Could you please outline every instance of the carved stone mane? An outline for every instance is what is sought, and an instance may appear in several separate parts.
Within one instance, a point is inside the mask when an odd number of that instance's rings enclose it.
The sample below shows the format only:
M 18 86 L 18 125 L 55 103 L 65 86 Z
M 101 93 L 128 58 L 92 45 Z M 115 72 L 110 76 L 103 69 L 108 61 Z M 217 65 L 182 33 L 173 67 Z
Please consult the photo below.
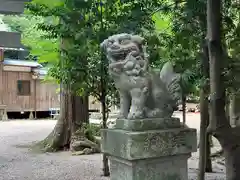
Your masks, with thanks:
M 124 73 L 129 76 L 138 76 L 136 75 L 143 73 L 141 72 L 146 72 L 148 65 L 147 53 L 143 51 L 144 48 L 143 43 L 144 39 L 139 36 L 127 34 L 119 34 L 110 37 L 102 43 L 102 47 L 109 53 L 107 53 L 107 57 L 109 60 L 109 71 L 110 71 L 112 75 L 120 76 L 120 74 Z

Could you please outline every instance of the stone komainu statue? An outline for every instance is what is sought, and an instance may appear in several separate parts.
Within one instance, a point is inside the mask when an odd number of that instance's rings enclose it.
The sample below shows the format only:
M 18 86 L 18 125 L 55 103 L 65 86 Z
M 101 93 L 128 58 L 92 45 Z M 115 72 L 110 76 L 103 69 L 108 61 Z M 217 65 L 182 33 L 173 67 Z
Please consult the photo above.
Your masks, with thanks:
M 114 80 L 116 88 L 117 88 L 120 94 L 120 114 L 119 118 L 135 119 L 152 118 L 156 118 L 171 117 L 181 97 L 180 76 L 179 74 L 174 73 L 172 65 L 168 62 L 167 62 L 159 73 L 150 70 L 148 62 L 148 56 L 144 44 L 144 40 L 141 36 L 122 33 L 114 35 L 103 41 L 101 45 L 109 61 L 109 72 Z

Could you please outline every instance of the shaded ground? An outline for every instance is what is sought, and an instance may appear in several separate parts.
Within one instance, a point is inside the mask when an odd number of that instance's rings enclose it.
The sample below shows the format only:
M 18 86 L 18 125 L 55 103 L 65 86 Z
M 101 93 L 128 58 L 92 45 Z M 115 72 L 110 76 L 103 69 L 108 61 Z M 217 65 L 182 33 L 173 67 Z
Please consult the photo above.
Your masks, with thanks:
M 56 121 L 49 120 L 31 121 L 22 120 L 18 121 L 0 122 L 0 180 L 109 180 L 109 178 L 101 177 L 101 167 L 102 169 L 101 154 L 85 156 L 71 156 L 70 153 L 66 152 L 51 154 L 38 154 L 30 152 L 25 148 L 20 148 L 19 145 L 25 145 L 34 141 L 43 140 L 53 128 L 56 122 Z M 214 171 L 218 173 L 207 174 L 207 180 L 224 180 L 224 170 L 223 166 L 215 162 L 214 165 Z M 195 179 L 197 164 L 197 153 L 194 153 L 192 158 L 189 161 L 189 179 Z M 187 123 L 189 126 L 194 128 L 199 127 L 199 114 L 188 114 L 187 119 Z

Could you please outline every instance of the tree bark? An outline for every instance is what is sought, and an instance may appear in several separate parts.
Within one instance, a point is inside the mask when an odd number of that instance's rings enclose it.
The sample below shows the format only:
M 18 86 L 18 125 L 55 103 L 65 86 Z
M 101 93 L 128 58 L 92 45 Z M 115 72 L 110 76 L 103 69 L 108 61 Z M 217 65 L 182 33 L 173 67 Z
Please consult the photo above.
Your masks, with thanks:
M 74 94 L 70 85 L 65 82 L 63 82 L 60 87 L 60 116 L 54 129 L 48 136 L 48 137 L 41 142 L 39 143 L 45 151 L 53 151 L 68 150 L 70 147 L 71 142 L 72 138 L 71 138 L 74 134 L 76 130 L 80 129 L 83 122 L 88 122 L 89 117 L 88 116 L 88 101 L 86 97 L 79 97 Z M 60 48 L 62 52 L 69 46 L 73 44 L 67 39 L 61 39 L 61 46 Z M 60 61 L 61 67 L 62 72 L 64 70 L 65 64 L 67 60 L 66 57 L 62 56 Z M 69 81 L 71 80 L 68 77 Z
M 106 129 L 107 129 L 107 122 L 108 116 L 107 118 L 108 111 L 106 99 L 107 97 L 107 80 L 106 82 L 107 74 L 108 74 L 107 71 L 105 57 L 102 51 L 101 56 L 101 96 L 100 98 L 102 115 L 103 127 L 101 128 Z M 103 176 L 110 176 L 110 171 L 109 167 L 107 154 L 103 153 L 103 157 L 102 162 L 103 160 Z
M 239 109 L 240 105 L 239 107 L 240 103 L 240 95 L 239 93 L 235 93 L 231 96 L 233 97 L 230 99 L 229 117 L 230 123 L 232 127 L 238 126 L 240 124 L 239 119 L 240 121 L 240 107 Z
M 107 129 L 107 115 L 108 111 L 107 113 L 106 100 L 106 96 L 105 96 L 103 97 L 102 98 L 101 103 L 102 109 L 101 107 L 102 111 L 102 115 L 103 125 L 103 129 Z M 103 175 L 106 176 L 110 176 L 110 172 L 109 168 L 108 159 L 107 155 L 104 152 L 103 155 Z
M 73 125 L 73 129 L 72 131 L 73 133 L 81 127 L 83 123 L 89 124 L 89 105 L 88 96 L 80 96 L 72 95 L 72 108 L 73 120 L 74 124 Z
M 236 128 L 237 131 L 235 133 L 237 134 L 231 134 L 230 138 L 231 137 L 236 138 L 228 143 L 222 142 L 223 146 L 225 160 L 226 172 L 226 179 L 229 180 L 239 180 L 240 178 L 240 155 L 239 157 L 240 151 L 240 146 L 239 141 L 238 143 L 240 137 L 239 134 L 239 128 Z M 227 136 L 229 135 L 225 133 L 225 136 Z M 226 138 L 225 141 L 227 140 Z
M 212 143 L 212 136 L 211 134 L 207 132 L 206 143 L 206 163 L 205 172 L 213 172 L 212 165 L 211 152 L 211 148 L 213 144 Z M 210 122 L 206 123 L 209 124 L 209 123 Z
M 71 104 L 71 97 L 70 92 L 67 86 L 65 86 L 61 85 L 60 100 L 60 115 L 58 120 L 53 130 L 44 140 L 39 143 L 42 147 L 39 147 L 45 151 L 52 152 L 53 152 L 66 149 L 67 148 L 69 148 L 70 143 L 71 131 L 72 127 L 71 126 L 72 123 L 70 118 L 69 120 L 69 104 Z
M 207 118 L 209 118 L 208 114 L 206 114 L 206 109 L 205 111 L 206 104 L 206 100 L 205 93 L 203 89 L 203 87 L 200 91 L 200 110 L 201 114 L 200 119 L 200 132 L 199 149 L 199 163 L 198 167 L 199 169 L 198 176 L 198 180 L 203 180 L 205 179 L 205 175 L 206 159 L 206 134 L 207 134 L 206 130 L 207 122 L 206 123 Z M 207 104 L 207 108 L 208 106 Z M 208 102 L 207 103 L 208 104 Z
M 185 94 L 182 94 L 182 111 L 183 123 L 184 127 L 186 123 L 186 98 Z
M 207 128 L 209 124 L 209 105 L 208 101 L 209 91 L 209 84 L 208 80 L 209 76 L 209 61 L 208 46 L 205 40 L 204 41 L 202 48 L 202 55 L 201 70 L 203 78 L 202 81 L 203 81 L 202 86 L 200 92 L 200 113 L 201 117 L 200 130 L 199 151 L 199 167 L 198 180 L 204 180 L 205 178 L 205 172 L 212 172 L 211 153 L 211 135 L 207 132 Z
M 199 150 L 199 167 L 198 180 L 204 180 L 205 178 L 205 172 L 212 172 L 212 165 L 210 156 L 211 152 L 210 148 L 211 148 L 210 144 L 210 140 L 211 136 L 207 133 L 207 127 L 209 123 L 209 119 L 208 102 L 207 96 L 208 94 L 206 88 L 208 87 L 202 87 L 200 91 L 200 108 L 201 116 L 200 131 Z M 208 85 L 203 85 L 206 86 Z
M 229 127 L 229 123 L 228 125 L 225 112 L 225 93 L 224 80 L 222 76 L 223 65 L 223 61 L 221 43 L 221 1 L 208 0 L 208 42 L 209 40 L 208 46 L 209 50 L 210 68 L 210 89 L 211 93 L 210 98 L 210 105 L 212 113 L 213 118 L 212 116 L 209 126 L 209 130 L 214 131 L 218 130 L 218 128 L 225 127 Z
M 221 17 L 221 1 L 212 0 L 208 0 L 207 7 L 208 34 L 209 46 L 210 72 L 210 88 L 211 92 L 210 101 L 212 116 L 210 119 L 210 123 L 208 128 L 209 132 L 212 132 L 214 136 L 218 139 L 223 149 L 224 153 L 226 169 L 226 174 L 227 180 L 240 180 L 240 159 L 239 154 L 240 152 L 239 131 L 233 131 L 236 129 L 232 129 L 226 117 L 225 110 L 225 93 L 224 80 L 222 77 L 223 64 L 224 60 L 221 41 L 221 28 L 222 24 Z
M 43 149 L 48 152 L 53 152 L 63 150 L 67 150 L 70 148 L 70 144 L 72 139 L 71 137 L 73 136 L 76 131 L 82 127 L 83 123 L 89 123 L 88 108 L 88 97 L 83 97 L 72 95 L 72 94 L 70 90 L 61 90 L 65 92 L 66 93 L 61 93 L 60 116 L 54 129 L 49 135 L 48 137 L 41 142 L 40 143 Z
M 39 143 L 42 144 L 45 151 L 56 151 L 69 149 L 70 145 L 72 132 L 73 128 L 72 115 L 72 96 L 71 89 L 70 85 L 65 82 L 62 81 L 60 87 L 60 115 L 56 125 L 53 130 L 48 136 L 47 138 L 43 140 L 43 141 Z M 60 63 L 61 71 L 63 71 L 67 60 L 63 55 L 64 50 L 66 50 L 66 48 L 69 44 L 69 40 L 62 38 L 61 41 L 60 48 L 61 54 Z M 63 23 L 63 21 L 60 22 Z

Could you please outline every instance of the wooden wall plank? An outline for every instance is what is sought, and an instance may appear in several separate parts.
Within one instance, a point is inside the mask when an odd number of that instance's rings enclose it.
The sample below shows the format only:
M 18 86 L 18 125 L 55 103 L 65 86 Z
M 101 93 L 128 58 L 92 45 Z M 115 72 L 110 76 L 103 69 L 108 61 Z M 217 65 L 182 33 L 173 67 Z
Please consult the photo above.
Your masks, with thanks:
M 4 89 L 3 85 L 4 87 L 3 80 L 3 72 L 2 74 L 3 70 L 2 67 L 3 69 L 2 64 L 0 60 L 0 104 L 3 104 L 3 95 L 2 97 L 3 93 L 3 87 Z
M 23 72 L 0 71 L 1 75 L 2 74 L 1 78 L 2 84 L 1 89 L 2 93 L 0 94 L 2 101 L 1 103 L 8 105 L 7 106 L 8 111 L 18 111 L 16 112 L 25 111 L 33 111 L 34 109 L 34 81 L 32 78 L 31 73 Z M 37 82 L 37 111 L 48 111 L 49 109 L 50 108 L 55 107 L 59 107 L 60 102 L 58 100 L 58 95 L 56 92 L 58 86 L 54 84 L 52 84 L 42 83 L 41 80 L 36 80 Z M 31 82 L 31 95 L 29 96 L 19 96 L 17 93 L 17 80 L 30 80 Z

